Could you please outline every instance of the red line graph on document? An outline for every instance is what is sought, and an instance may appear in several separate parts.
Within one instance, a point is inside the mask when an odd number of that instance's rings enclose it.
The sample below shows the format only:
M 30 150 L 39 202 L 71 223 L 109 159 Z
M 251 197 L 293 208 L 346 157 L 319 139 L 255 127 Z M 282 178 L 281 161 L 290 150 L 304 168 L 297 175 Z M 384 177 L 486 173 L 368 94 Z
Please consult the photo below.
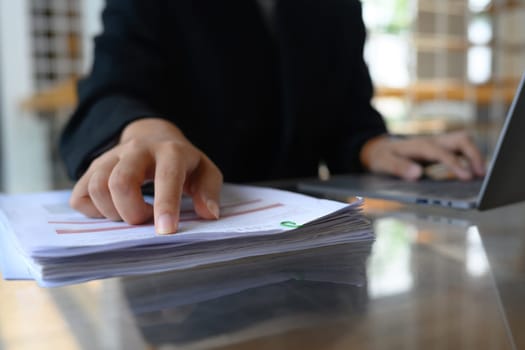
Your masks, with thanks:
M 56 229 L 56 234 L 72 234 L 91 233 L 120 230 L 131 229 L 139 227 L 143 227 L 146 225 L 131 225 L 123 224 L 123 225 L 108 227 L 87 228 L 75 229 Z M 243 215 L 255 212 L 267 210 L 283 206 L 283 203 L 273 203 L 263 206 L 257 207 L 236 211 L 228 212 L 221 215 L 221 218 L 224 218 L 236 216 Z M 181 217 L 180 222 L 199 221 L 204 220 L 195 216 L 190 217 Z
M 61 224 L 68 225 L 66 224 L 79 225 L 94 225 L 106 222 L 114 222 L 108 219 L 86 220 L 78 220 L 75 219 L 71 220 L 51 220 L 47 222 L 50 224 Z M 262 199 L 253 199 L 253 200 L 238 202 L 226 203 L 220 206 L 220 210 L 222 211 L 226 209 L 234 208 L 257 203 L 262 201 Z M 193 209 L 187 209 L 185 210 L 181 210 L 181 221 L 185 221 L 198 220 L 199 218 Z

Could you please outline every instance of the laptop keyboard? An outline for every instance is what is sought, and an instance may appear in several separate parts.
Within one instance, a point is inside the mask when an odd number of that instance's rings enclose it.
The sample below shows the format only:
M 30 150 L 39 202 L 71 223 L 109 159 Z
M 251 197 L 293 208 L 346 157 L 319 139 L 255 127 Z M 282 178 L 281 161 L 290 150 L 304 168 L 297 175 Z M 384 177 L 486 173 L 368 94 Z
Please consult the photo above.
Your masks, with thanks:
M 403 182 L 397 181 L 397 184 L 393 184 L 391 188 L 393 190 L 407 192 L 415 192 L 426 195 L 430 197 L 438 197 L 467 198 L 471 198 L 477 196 L 480 191 L 482 183 L 482 180 L 466 181 L 440 181 L 425 180 L 417 182 Z
M 366 176 L 345 176 L 335 177 L 328 181 L 330 187 L 344 189 L 342 188 L 354 189 L 357 195 L 370 195 L 376 192 L 388 192 L 392 194 L 396 193 L 409 194 L 426 197 L 464 199 L 471 199 L 476 197 L 480 191 L 482 184 L 482 180 L 464 181 L 437 181 L 426 179 L 413 182 L 403 181 L 399 179 L 382 176 L 368 175 Z

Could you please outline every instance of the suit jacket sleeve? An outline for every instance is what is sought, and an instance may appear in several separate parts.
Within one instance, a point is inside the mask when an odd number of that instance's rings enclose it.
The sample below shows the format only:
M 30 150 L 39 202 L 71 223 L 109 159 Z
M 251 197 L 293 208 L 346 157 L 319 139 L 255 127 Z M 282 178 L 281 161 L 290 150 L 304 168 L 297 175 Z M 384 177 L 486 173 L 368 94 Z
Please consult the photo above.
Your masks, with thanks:
M 340 89 L 346 93 L 346 105 L 340 110 L 344 112 L 338 115 L 337 125 L 340 125 L 339 131 L 335 130 L 330 138 L 332 141 L 328 142 L 329 147 L 326 151 L 325 158 L 332 173 L 360 172 L 365 171 L 359 157 L 361 149 L 366 142 L 372 138 L 387 133 L 386 125 L 382 116 L 370 103 L 374 93 L 373 86 L 367 65 L 364 59 L 364 48 L 366 36 L 366 29 L 361 14 L 361 4 L 358 0 L 344 3 L 355 8 L 350 13 L 358 14 L 353 21 L 345 21 L 345 24 L 340 26 L 340 31 L 344 36 L 347 43 L 347 57 L 344 71 L 348 72 L 347 76 L 346 88 Z M 345 58 L 345 53 L 340 56 Z
M 355 80 L 352 81 L 349 101 L 350 111 L 340 116 L 342 117 L 338 124 L 341 125 L 339 136 L 332 139 L 337 143 L 331 146 L 327 153 L 326 160 L 330 169 L 334 173 L 361 172 L 365 170 L 360 159 L 360 153 L 362 148 L 367 141 L 377 136 L 386 134 L 387 130 L 383 117 L 371 104 L 371 100 L 373 95 L 373 87 L 366 64 L 361 57 L 358 68 L 355 71 Z
M 161 31 L 159 17 L 162 10 L 157 1 L 123 0 L 109 0 L 102 15 L 104 32 L 95 39 L 95 50 L 93 67 L 90 75 L 78 84 L 79 103 L 60 140 L 60 151 L 65 163 L 69 175 L 75 179 L 81 176 L 93 158 L 102 152 L 107 145 L 118 140 L 121 130 L 131 121 L 144 117 L 164 117 L 162 112 L 152 106 L 157 106 L 155 90 L 164 85 L 163 70 L 165 66 L 165 57 L 162 47 Z

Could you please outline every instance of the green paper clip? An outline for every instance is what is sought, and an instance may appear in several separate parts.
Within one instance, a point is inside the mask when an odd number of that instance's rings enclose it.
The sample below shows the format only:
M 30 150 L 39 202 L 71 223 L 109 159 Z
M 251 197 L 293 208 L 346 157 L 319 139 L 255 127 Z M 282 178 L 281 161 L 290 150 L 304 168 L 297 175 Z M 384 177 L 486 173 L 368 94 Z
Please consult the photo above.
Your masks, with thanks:
M 281 226 L 289 228 L 297 228 L 301 226 L 296 223 L 292 221 L 282 221 L 280 224 Z

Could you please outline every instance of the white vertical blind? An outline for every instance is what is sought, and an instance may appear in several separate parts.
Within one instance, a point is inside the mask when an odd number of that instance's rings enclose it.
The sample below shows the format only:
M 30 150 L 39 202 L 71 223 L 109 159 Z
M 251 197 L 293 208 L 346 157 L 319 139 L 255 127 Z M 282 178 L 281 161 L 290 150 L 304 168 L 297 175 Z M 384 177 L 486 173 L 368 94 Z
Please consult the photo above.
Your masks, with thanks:
M 1 134 L 2 161 L 1 168 L 3 184 L 2 189 L 7 192 L 37 191 L 49 188 L 50 184 L 50 169 L 48 151 L 47 125 L 41 120 L 22 112 L 19 106 L 20 101 L 30 95 L 34 89 L 33 75 L 31 57 L 31 40 L 29 20 L 29 0 L 0 0 L 0 96 L 0 119 L 2 123 Z

